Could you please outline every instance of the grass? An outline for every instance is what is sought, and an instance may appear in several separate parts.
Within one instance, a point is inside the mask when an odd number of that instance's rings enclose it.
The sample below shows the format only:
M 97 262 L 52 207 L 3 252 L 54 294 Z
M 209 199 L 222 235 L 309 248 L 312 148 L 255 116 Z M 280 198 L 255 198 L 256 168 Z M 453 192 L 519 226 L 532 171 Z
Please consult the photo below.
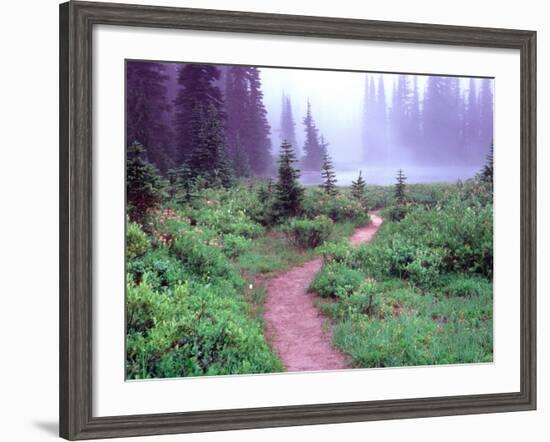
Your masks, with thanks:
M 273 229 L 264 236 L 254 240 L 250 249 L 239 256 L 236 261 L 237 267 L 243 272 L 249 275 L 261 274 L 266 277 L 272 274 L 281 272 L 302 264 L 316 257 L 319 253 L 319 249 L 306 249 L 298 247 L 289 242 L 286 236 L 277 229 Z M 354 223 L 350 221 L 334 223 L 329 239 L 330 242 L 337 242 L 350 237 L 356 228 Z
M 466 298 L 447 297 L 435 292 L 423 293 L 412 287 L 402 287 L 402 281 L 397 280 L 392 284 L 381 284 L 377 286 L 380 302 L 374 315 L 367 315 L 346 303 L 348 311 L 344 313 L 340 304 L 324 302 L 321 306 L 322 311 L 337 321 L 333 338 L 336 346 L 351 356 L 353 367 L 386 367 L 412 365 L 428 365 L 461 363 L 488 362 L 492 361 L 492 293 L 490 288 L 480 295 Z
M 334 322 L 333 342 L 335 346 L 348 355 L 353 367 L 384 367 L 491 362 L 493 358 L 492 214 L 490 199 L 482 186 L 476 193 L 463 193 L 458 189 L 448 193 L 437 205 L 413 204 L 408 207 L 406 215 L 401 221 L 386 220 L 371 243 L 354 248 L 344 243 L 329 244 L 323 248 L 325 264 L 309 288 L 319 295 L 315 302 L 320 311 Z
M 342 240 L 347 239 L 352 236 L 357 227 L 355 222 L 347 221 L 343 222 L 334 223 L 332 232 L 329 237 L 329 242 L 337 242 Z
M 294 266 L 299 265 L 311 259 L 315 256 L 315 251 L 310 249 L 305 250 L 290 245 L 284 236 L 279 235 L 269 234 L 254 241 L 251 248 L 243 254 L 239 256 L 236 262 L 238 267 L 243 271 L 252 274 L 261 274 L 266 275 L 283 271 Z
M 324 297 L 315 298 L 315 304 L 327 318 L 322 328 L 333 331 L 334 345 L 348 355 L 354 367 L 378 367 L 483 362 L 492 361 L 492 196 L 473 182 L 463 188 L 453 185 L 413 185 L 408 188 L 408 201 L 403 219 L 386 220 L 372 242 L 353 248 L 347 240 L 368 218 L 365 207 L 349 198 L 349 189 L 341 189 L 338 198 L 330 199 L 319 194 L 318 189 L 307 189 L 302 219 L 311 221 L 331 216 L 330 231 L 323 235 L 324 245 L 308 248 L 291 241 L 288 219 L 269 224 L 262 214 L 267 213 L 254 188 L 241 186 L 230 189 L 203 189 L 191 204 L 170 203 L 150 213 L 143 223 L 129 223 L 127 240 L 129 311 L 127 358 L 128 378 L 169 377 L 273 372 L 283 370 L 262 334 L 266 279 L 322 255 L 326 263 L 310 287 Z M 392 208 L 392 186 L 367 186 L 369 208 Z M 319 226 L 305 222 L 301 229 L 307 234 Z

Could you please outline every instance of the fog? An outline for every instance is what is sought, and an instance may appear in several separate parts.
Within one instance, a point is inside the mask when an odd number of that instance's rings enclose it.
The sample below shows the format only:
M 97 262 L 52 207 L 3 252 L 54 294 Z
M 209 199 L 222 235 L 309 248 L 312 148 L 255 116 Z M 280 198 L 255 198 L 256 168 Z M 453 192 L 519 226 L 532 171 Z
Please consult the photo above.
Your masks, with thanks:
M 473 177 L 485 162 L 493 142 L 493 79 L 428 75 L 394 74 L 244 66 L 143 62 L 133 61 L 127 63 L 127 137 L 129 142 L 137 141 L 146 146 L 149 160 L 164 173 L 188 161 L 195 146 L 192 141 L 193 110 L 212 108 L 216 115 L 227 157 L 237 176 L 275 176 L 279 147 L 285 139 L 295 148 L 303 184 L 320 183 L 320 171 L 324 153 L 328 152 L 334 164 L 339 185 L 350 185 L 360 170 L 368 183 L 387 184 L 393 182 L 397 169 L 403 169 L 410 182 L 455 182 Z M 309 109 L 307 136 L 304 122 Z
M 328 150 L 334 161 L 339 185 L 349 185 L 361 169 L 368 183 L 384 184 L 393 183 L 397 168 L 404 169 L 409 182 L 453 182 L 473 177 L 482 166 L 492 141 L 492 80 L 449 77 L 439 77 L 353 72 L 260 68 L 265 102 L 268 113 L 273 149 L 275 154 L 282 140 L 281 130 L 282 96 L 287 96 L 291 101 L 298 147 L 304 145 L 304 128 L 302 122 L 309 100 L 317 129 L 329 144 Z M 371 109 L 376 106 L 368 91 L 379 97 L 381 91 L 385 102 L 377 105 L 384 107 L 380 116 L 369 123 L 369 117 L 373 118 Z M 302 172 L 302 180 L 306 185 L 321 182 L 320 174 L 315 172 Z M 490 98 L 480 96 L 483 82 L 489 82 Z M 490 112 L 480 108 L 484 99 L 491 99 Z M 411 136 L 411 123 L 417 125 L 417 134 Z M 431 114 L 425 102 L 431 98 L 432 108 Z M 397 116 L 395 109 L 400 106 L 406 109 Z M 386 151 L 383 156 L 373 153 L 376 149 Z M 416 100 L 417 116 L 411 114 Z M 396 136 L 404 129 L 409 131 L 403 136 Z M 434 84 L 433 88 L 428 87 L 431 77 Z M 455 90 L 444 90 L 445 86 Z

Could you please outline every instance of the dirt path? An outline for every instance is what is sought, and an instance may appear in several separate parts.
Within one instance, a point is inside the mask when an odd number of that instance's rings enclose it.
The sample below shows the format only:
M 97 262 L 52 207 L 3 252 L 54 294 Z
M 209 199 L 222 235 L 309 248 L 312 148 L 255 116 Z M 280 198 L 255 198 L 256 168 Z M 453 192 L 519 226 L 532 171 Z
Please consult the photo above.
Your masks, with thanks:
M 279 275 L 268 282 L 264 316 L 266 335 L 268 340 L 288 371 L 334 370 L 346 368 L 345 357 L 332 346 L 330 334 L 323 329 L 324 318 L 318 310 L 313 306 L 313 295 L 306 292 L 315 275 L 322 268 L 322 258 L 316 258 Z M 358 228 L 349 240 L 355 246 L 361 243 L 370 241 L 382 223 L 382 219 L 376 212 L 371 215 L 371 223 L 364 227 Z
M 351 245 L 356 246 L 362 243 L 370 241 L 378 230 L 383 221 L 376 210 L 371 215 L 371 222 L 366 226 L 356 229 L 354 233 L 350 239 Z

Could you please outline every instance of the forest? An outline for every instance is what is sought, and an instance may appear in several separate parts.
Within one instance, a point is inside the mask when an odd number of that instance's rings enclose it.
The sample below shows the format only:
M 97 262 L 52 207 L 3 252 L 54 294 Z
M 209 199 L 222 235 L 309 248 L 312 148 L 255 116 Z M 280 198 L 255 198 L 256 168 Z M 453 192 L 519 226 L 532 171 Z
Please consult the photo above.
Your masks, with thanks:
M 127 199 L 126 377 L 133 379 L 423 365 L 491 362 L 493 357 L 493 197 L 492 88 L 490 80 L 429 76 L 419 85 L 418 75 L 395 75 L 391 82 L 391 93 L 385 94 L 389 82 L 380 75 L 357 73 L 363 80 L 359 135 L 351 150 L 359 151 L 360 165 L 350 183 L 342 182 L 342 140 L 329 143 L 330 127 L 317 125 L 313 98 L 306 101 L 298 124 L 291 96 L 280 90 L 279 123 L 274 130 L 261 67 L 127 61 L 126 195 Z M 475 165 L 476 173 L 469 177 L 451 177 L 443 182 L 411 182 L 400 160 L 404 156 L 441 168 L 460 162 Z M 394 167 L 394 182 L 382 185 L 369 182 L 368 170 L 378 167 Z M 304 174 L 318 174 L 316 184 L 304 182 Z

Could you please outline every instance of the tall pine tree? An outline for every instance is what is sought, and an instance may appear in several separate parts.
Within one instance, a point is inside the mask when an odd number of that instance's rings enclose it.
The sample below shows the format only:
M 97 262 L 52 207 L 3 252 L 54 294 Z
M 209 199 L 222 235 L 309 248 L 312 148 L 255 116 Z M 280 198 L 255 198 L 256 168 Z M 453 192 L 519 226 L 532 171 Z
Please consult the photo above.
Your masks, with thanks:
M 406 202 L 406 177 L 402 169 L 399 169 L 396 178 L 396 182 L 394 192 L 394 197 L 397 204 L 402 205 Z
M 298 215 L 301 211 L 303 195 L 304 190 L 299 183 L 299 176 L 300 171 L 294 167 L 297 161 L 294 150 L 288 142 L 284 141 L 281 145 L 278 170 L 278 180 L 275 186 L 275 192 L 276 198 L 275 207 L 277 212 L 280 217 L 290 217 Z
M 180 89 L 174 101 L 174 108 L 175 112 L 174 119 L 175 139 L 177 151 L 175 156 L 178 165 L 186 161 L 191 155 L 194 148 L 194 136 L 193 132 L 197 130 L 196 123 L 199 114 L 204 117 L 211 107 L 219 120 L 218 125 L 224 119 L 222 93 L 215 83 L 219 80 L 220 72 L 217 66 L 201 64 L 185 64 L 179 67 L 178 82 Z
M 358 177 L 355 181 L 352 181 L 351 188 L 351 193 L 354 199 L 358 200 L 360 202 L 364 203 L 366 199 L 366 183 L 362 176 L 362 172 L 360 169 Z
M 294 120 L 291 101 L 290 97 L 283 94 L 282 99 L 281 124 L 280 128 L 280 132 L 281 142 L 286 140 L 291 144 L 295 151 L 298 160 L 300 157 L 300 150 L 297 142 L 295 130 L 296 125 Z
M 486 183 L 490 184 L 492 189 L 493 183 L 493 174 L 494 152 L 494 146 L 492 142 L 491 144 L 490 150 L 486 158 L 486 161 L 479 175 L 481 180 Z
M 363 140 L 363 159 L 368 162 L 374 159 L 375 155 L 375 149 L 376 147 L 372 140 L 374 116 L 374 109 L 375 107 L 371 89 L 372 80 L 371 79 L 370 74 L 366 73 L 365 78 L 363 105 L 362 132 Z
M 322 169 L 322 174 L 323 182 L 320 186 L 326 194 L 333 196 L 337 193 L 337 186 L 336 188 L 337 179 L 334 171 L 334 167 L 331 158 L 325 144 Z
M 414 75 L 412 82 L 413 82 L 412 91 L 410 113 L 410 119 L 409 148 L 417 149 L 421 145 L 422 141 L 422 118 L 420 104 L 420 97 L 418 80 L 418 76 Z
M 460 114 L 463 107 L 463 95 L 460 88 L 460 83 L 458 77 L 429 76 L 424 94 L 423 115 L 424 126 L 423 135 L 423 147 L 420 159 L 432 163 L 442 164 L 444 162 L 453 163 L 464 161 L 464 153 L 461 147 L 462 143 Z
M 247 171 L 256 175 L 266 174 L 270 170 L 272 163 L 270 133 L 270 128 L 267 118 L 267 113 L 263 100 L 263 93 L 261 87 L 260 72 L 258 68 L 243 66 L 232 66 L 227 69 L 225 75 L 225 102 L 226 118 L 225 127 L 228 155 L 238 176 L 244 176 L 241 171 Z M 245 164 L 240 164 L 243 160 Z
M 246 144 L 250 166 L 252 171 L 257 175 L 264 175 L 268 173 L 270 169 L 272 161 L 271 152 L 270 127 L 267 118 L 267 111 L 263 102 L 263 93 L 261 87 L 260 70 L 254 66 L 248 69 L 249 93 L 249 100 L 248 104 L 249 108 L 246 117 L 248 124 L 248 132 L 250 136 L 249 144 Z
M 368 163 L 382 165 L 388 163 L 390 159 L 389 157 L 388 126 L 385 87 L 383 75 L 378 75 L 378 80 L 377 85 L 373 74 L 365 74 L 366 78 L 363 105 L 363 142 L 364 150 L 363 159 Z
M 172 166 L 173 153 L 171 147 L 173 142 L 169 124 L 166 124 L 170 114 L 170 106 L 168 102 L 166 82 L 168 78 L 165 64 L 159 63 L 136 61 L 128 61 L 126 68 L 127 83 L 126 106 L 126 142 L 128 146 L 136 142 L 147 147 L 146 154 L 148 160 L 163 172 Z
M 302 159 L 302 164 L 304 169 L 314 171 L 320 171 L 323 161 L 323 149 L 319 140 L 318 130 L 316 126 L 312 115 L 310 103 L 308 99 L 307 106 L 307 110 L 306 115 L 303 120 L 305 131 L 305 141 L 303 151 L 304 155 Z
M 482 79 L 479 96 L 479 142 L 480 148 L 479 150 L 481 154 L 490 154 L 489 150 L 489 146 L 491 146 L 493 139 L 493 100 L 492 79 Z
M 162 202 L 162 184 L 157 170 L 146 158 L 145 148 L 137 142 L 133 142 L 128 148 L 126 158 L 126 189 L 127 209 L 130 220 L 140 223 L 143 222 L 148 209 L 156 208 Z
M 467 94 L 467 99 L 465 103 L 464 134 L 464 139 L 466 154 L 470 159 L 475 156 L 474 152 L 478 149 L 479 133 L 479 122 L 480 118 L 479 113 L 479 104 L 475 78 L 470 78 Z
M 202 104 L 197 104 L 193 111 L 191 121 L 191 151 L 187 160 L 187 164 L 191 170 L 194 177 L 201 177 L 205 180 L 205 184 L 215 186 L 220 185 L 228 187 L 232 181 L 232 174 L 226 155 L 223 130 L 221 124 L 219 112 L 212 103 L 207 107 Z
M 227 149 L 228 155 L 238 176 L 244 176 L 241 171 L 250 171 L 248 154 L 246 147 L 251 134 L 248 133 L 249 127 L 245 122 L 249 109 L 249 92 L 247 67 L 239 66 L 229 66 L 225 71 L 224 77 L 225 81 L 224 96 L 226 117 L 225 124 L 225 132 Z

